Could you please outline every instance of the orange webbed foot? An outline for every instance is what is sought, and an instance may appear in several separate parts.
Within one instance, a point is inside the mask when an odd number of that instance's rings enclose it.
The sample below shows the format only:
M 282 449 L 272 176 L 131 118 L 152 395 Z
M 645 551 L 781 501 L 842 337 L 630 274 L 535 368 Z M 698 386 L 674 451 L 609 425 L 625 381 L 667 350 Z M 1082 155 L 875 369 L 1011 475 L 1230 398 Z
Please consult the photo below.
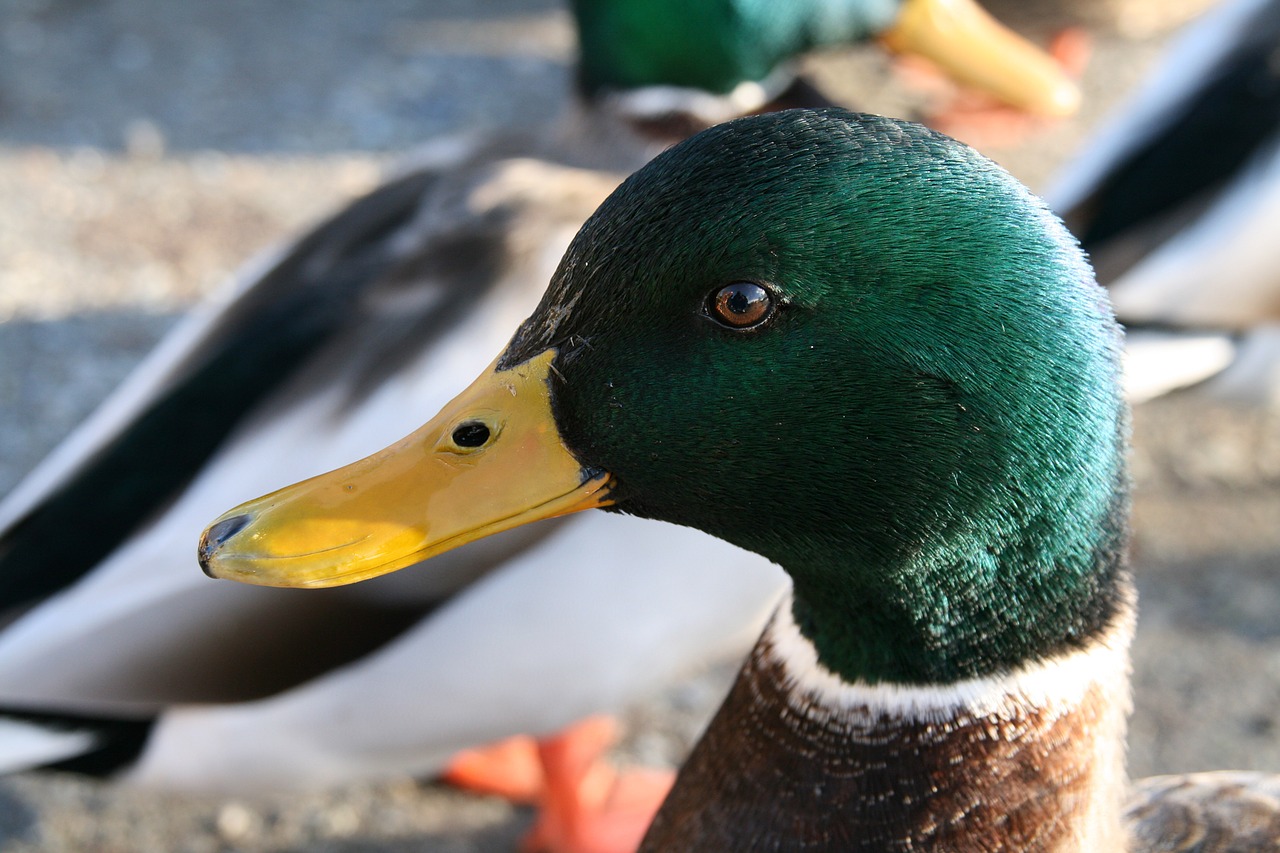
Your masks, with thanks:
M 597 716 L 585 719 L 542 741 L 522 736 L 492 746 L 459 754 L 443 777 L 451 784 L 525 803 L 535 802 L 539 811 L 533 827 L 522 843 L 523 853 L 633 853 L 675 778 L 673 771 L 650 769 L 620 771 L 604 757 L 618 737 L 617 724 L 610 718 Z
M 541 799 L 545 786 L 538 744 L 532 736 L 518 735 L 490 745 L 462 751 L 455 756 L 441 775 L 442 782 L 477 793 L 499 797 L 520 804 L 535 804 Z

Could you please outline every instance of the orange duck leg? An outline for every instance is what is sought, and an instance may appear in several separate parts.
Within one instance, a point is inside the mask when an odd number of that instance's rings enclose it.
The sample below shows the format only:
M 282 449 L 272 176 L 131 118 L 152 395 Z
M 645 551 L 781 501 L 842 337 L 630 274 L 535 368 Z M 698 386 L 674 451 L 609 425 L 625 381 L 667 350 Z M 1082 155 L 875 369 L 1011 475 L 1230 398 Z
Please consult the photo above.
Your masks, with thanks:
M 675 774 L 668 770 L 645 769 L 620 771 L 604 757 L 618 737 L 617 725 L 610 717 L 589 717 L 544 740 L 521 735 L 481 749 L 465 751 L 455 758 L 443 777 L 446 782 L 477 792 L 501 796 L 512 801 L 537 805 L 538 817 L 522 845 L 523 853 L 633 853 L 672 783 Z

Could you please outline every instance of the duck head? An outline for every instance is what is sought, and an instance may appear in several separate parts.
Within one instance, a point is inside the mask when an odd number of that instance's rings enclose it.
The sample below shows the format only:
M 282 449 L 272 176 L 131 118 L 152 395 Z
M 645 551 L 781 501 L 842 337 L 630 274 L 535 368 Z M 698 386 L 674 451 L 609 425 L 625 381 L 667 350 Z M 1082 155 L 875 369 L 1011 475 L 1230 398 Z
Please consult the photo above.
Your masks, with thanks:
M 588 100 L 610 99 L 635 119 L 658 119 L 671 111 L 691 113 L 715 122 L 753 111 L 767 111 L 778 96 L 784 105 L 817 106 L 811 96 L 799 104 L 783 93 L 792 78 L 789 60 L 816 48 L 876 39 L 892 52 L 925 57 L 957 80 L 1028 112 L 1053 117 L 1072 115 L 1081 99 L 1075 83 L 1043 52 L 993 19 L 973 0 L 724 0 L 692 3 L 687 0 L 574 0 L 573 9 L 578 28 L 580 53 L 577 81 Z
M 272 585 L 325 586 L 374 576 L 524 522 L 597 506 L 695 527 L 777 561 L 794 577 L 796 620 L 830 669 L 849 679 L 935 682 L 988 674 L 1082 641 L 1113 616 L 1125 533 L 1125 412 L 1118 384 L 1119 337 L 1109 309 L 1074 241 L 1040 201 L 1002 170 L 961 144 L 911 123 L 834 110 L 798 110 L 730 121 L 672 148 L 620 185 L 575 237 L 543 300 L 489 370 L 426 426 L 378 455 L 235 508 L 205 531 L 200 561 L 210 575 Z

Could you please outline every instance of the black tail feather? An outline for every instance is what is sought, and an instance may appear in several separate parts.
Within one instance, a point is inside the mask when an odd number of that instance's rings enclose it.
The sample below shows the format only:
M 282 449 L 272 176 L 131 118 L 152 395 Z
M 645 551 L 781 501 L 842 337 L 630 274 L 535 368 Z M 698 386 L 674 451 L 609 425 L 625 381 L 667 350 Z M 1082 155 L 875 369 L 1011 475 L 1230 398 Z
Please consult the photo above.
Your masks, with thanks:
M 66 759 L 44 765 L 45 769 L 54 769 L 96 776 L 108 776 L 132 764 L 141 754 L 155 724 L 155 716 L 114 717 L 0 707 L 0 718 L 31 724 L 55 732 L 86 732 L 93 736 L 93 746 L 84 752 Z

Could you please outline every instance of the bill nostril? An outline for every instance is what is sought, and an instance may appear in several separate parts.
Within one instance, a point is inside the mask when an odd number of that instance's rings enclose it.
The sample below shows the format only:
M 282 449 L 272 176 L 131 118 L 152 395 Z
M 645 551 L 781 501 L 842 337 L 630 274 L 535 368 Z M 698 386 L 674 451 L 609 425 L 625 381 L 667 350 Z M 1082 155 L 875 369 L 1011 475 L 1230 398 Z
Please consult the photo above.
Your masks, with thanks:
M 211 526 L 202 534 L 198 549 L 198 560 L 202 569 L 207 576 L 214 577 L 210 567 L 210 561 L 220 546 L 235 535 L 247 525 L 251 519 L 249 515 L 243 514 L 224 519 Z
M 488 442 L 491 436 L 491 431 L 488 426 L 478 421 L 470 421 L 458 426 L 452 433 L 452 438 L 455 444 L 463 448 L 479 448 Z
M 247 514 L 240 514 L 220 521 L 211 526 L 204 535 L 203 539 L 211 546 L 215 548 L 221 545 L 249 524 L 251 517 Z

